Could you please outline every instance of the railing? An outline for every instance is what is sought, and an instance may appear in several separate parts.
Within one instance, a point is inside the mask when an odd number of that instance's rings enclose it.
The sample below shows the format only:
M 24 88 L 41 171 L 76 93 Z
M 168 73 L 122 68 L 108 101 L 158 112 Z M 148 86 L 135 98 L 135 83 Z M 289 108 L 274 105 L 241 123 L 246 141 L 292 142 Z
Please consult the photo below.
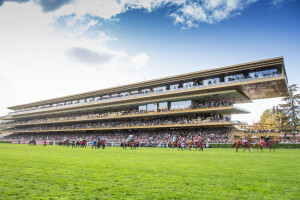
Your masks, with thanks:
M 157 124 L 154 123 L 150 124 L 139 124 L 135 125 L 129 124 L 125 125 L 120 125 L 98 126 L 93 126 L 75 127 L 69 126 L 71 127 L 61 127 L 54 129 L 52 129 L 48 127 L 44 129 L 30 129 L 24 130 L 26 129 L 14 130 L 9 130 L 9 132 L 15 132 L 13 133 L 20 132 L 44 132 L 51 131 L 49 132 L 56 131 L 66 131 L 73 130 L 71 131 L 82 130 L 102 130 L 100 129 L 106 130 L 113 129 L 113 130 L 118 128 L 123 129 L 145 129 L 150 128 L 148 129 L 155 128 L 178 127 L 180 127 L 181 124 L 183 126 L 181 127 L 198 126 L 205 125 L 211 123 L 216 123 L 217 126 L 220 122 L 226 122 L 230 124 L 243 124 L 244 122 L 239 121 L 219 120 L 208 120 L 206 121 L 188 121 L 180 123 L 181 122 L 173 122 Z
M 21 122 L 5 123 L 0 123 L 0 128 L 6 126 L 16 126 L 25 125 L 46 124 L 59 123 L 72 122 L 89 121 L 100 120 L 113 119 L 120 118 L 124 118 L 148 116 L 160 115 L 175 114 L 182 112 L 188 112 L 188 111 L 192 112 L 196 110 L 197 111 L 201 111 L 209 109 L 210 110 L 215 110 L 235 107 L 234 104 L 232 105 L 226 105 L 228 106 L 223 105 L 219 106 L 203 107 L 192 107 L 184 109 L 180 109 L 164 110 L 156 112 L 136 112 L 128 114 L 121 113 L 117 114 L 113 113 L 110 115 L 99 115 L 97 118 L 96 116 L 90 117 L 89 116 L 81 117 L 79 116 L 74 118 L 70 118 L 60 119 L 54 120 L 50 118 L 48 120 L 40 121 Z M 245 109 L 237 108 L 242 111 L 247 112 Z
M 160 94 L 185 90 L 192 89 L 201 88 L 205 88 L 210 87 L 216 85 L 224 85 L 233 83 L 242 82 L 253 80 L 263 79 L 277 77 L 282 76 L 282 74 L 271 74 L 273 75 L 262 76 L 262 77 L 238 79 L 232 81 L 224 82 L 212 83 L 208 85 L 199 85 L 191 87 L 172 89 L 174 90 L 170 90 L 151 92 L 142 94 L 138 94 L 121 97 L 118 97 L 106 99 L 101 99 L 96 101 L 92 101 L 66 105 L 53 107 L 54 106 L 49 107 L 26 111 L 18 111 L 10 113 L 5 117 L 10 117 L 10 115 L 21 114 L 32 113 L 42 111 L 50 110 L 54 110 L 58 108 L 62 108 L 73 107 L 80 105 L 89 105 L 95 104 L 101 102 L 105 102 L 113 100 L 122 99 L 128 99 L 142 96 L 146 96 L 154 94 Z

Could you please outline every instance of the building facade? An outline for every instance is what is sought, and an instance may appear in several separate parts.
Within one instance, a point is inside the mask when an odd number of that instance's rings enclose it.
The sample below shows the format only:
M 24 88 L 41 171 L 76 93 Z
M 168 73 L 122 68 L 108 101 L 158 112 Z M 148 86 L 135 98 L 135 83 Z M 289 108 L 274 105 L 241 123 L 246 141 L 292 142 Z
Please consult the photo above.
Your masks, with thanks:
M 246 123 L 239 121 L 231 121 L 231 114 L 248 113 L 245 110 L 238 108 L 237 104 L 248 103 L 252 100 L 285 96 L 287 92 L 287 77 L 283 57 L 274 58 L 190 73 L 131 84 L 72 95 L 8 107 L 13 111 L 0 118 L 0 130 L 3 136 L 15 135 L 54 134 L 70 134 L 81 133 L 81 135 L 92 133 L 101 135 L 107 133 L 111 134 L 124 132 L 125 135 L 133 133 L 137 135 L 144 132 L 168 133 L 173 130 L 195 131 L 196 132 L 207 129 L 216 130 L 220 128 L 228 128 Z

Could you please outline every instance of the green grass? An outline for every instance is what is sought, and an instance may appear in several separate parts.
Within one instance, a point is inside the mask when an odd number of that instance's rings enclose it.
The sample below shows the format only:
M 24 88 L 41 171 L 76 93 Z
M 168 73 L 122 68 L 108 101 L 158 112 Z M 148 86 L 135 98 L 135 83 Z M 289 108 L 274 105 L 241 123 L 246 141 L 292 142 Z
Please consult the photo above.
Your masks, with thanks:
M 24 145 L 0 144 L 0 199 L 137 199 L 270 199 L 274 200 L 281 199 L 300 199 L 300 149 L 278 150 L 274 153 L 267 152 L 236 153 L 234 149 L 206 149 L 202 152 L 175 151 L 171 150 L 154 148 L 140 148 L 136 150 L 124 150 L 116 147 L 103 150 L 77 149 L 55 146 L 48 146 L 44 148 L 40 146 L 32 147 Z

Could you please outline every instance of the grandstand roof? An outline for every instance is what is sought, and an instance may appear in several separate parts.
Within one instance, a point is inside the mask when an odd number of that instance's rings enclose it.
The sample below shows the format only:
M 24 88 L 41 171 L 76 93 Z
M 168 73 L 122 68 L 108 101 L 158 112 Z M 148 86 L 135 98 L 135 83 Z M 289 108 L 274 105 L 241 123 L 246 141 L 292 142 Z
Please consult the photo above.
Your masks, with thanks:
M 165 84 L 190 80 L 198 78 L 202 78 L 213 77 L 217 75 L 234 73 L 234 72 L 264 68 L 270 66 L 275 66 L 282 67 L 282 71 L 283 77 L 275 77 L 268 82 L 273 81 L 273 84 L 266 84 L 266 82 L 259 81 L 249 85 L 246 85 L 242 83 L 235 83 L 232 89 L 236 89 L 247 95 L 250 99 L 254 99 L 276 97 L 281 96 L 287 93 L 287 81 L 283 57 L 274 58 L 240 64 L 200 71 L 178 75 L 141 82 L 114 87 L 93 91 L 71 95 L 66 96 L 62 97 L 39 101 L 26 104 L 19 105 L 8 107 L 8 109 L 15 110 L 23 109 L 25 108 L 55 103 L 69 101 L 86 98 L 115 93 L 119 93 L 128 91 L 132 91 L 138 89 L 143 89 L 155 86 L 161 86 Z M 226 88 L 221 86 L 218 88 L 222 90 Z M 260 90 L 257 94 L 252 90 Z

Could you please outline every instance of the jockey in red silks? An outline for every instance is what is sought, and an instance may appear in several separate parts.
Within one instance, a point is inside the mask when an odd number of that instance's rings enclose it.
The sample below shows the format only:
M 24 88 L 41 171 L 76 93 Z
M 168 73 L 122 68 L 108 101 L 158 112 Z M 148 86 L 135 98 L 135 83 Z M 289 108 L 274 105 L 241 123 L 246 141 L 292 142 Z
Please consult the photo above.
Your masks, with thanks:
M 196 135 L 194 139 L 194 142 L 197 143 L 198 141 L 198 135 Z

